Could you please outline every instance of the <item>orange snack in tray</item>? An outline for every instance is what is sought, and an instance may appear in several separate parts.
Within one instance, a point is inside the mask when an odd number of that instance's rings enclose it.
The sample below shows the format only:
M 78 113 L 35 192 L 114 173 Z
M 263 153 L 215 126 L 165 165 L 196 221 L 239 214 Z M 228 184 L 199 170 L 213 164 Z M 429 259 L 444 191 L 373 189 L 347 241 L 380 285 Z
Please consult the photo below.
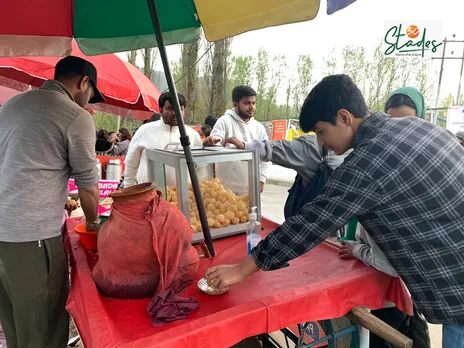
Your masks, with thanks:
M 209 181 L 203 180 L 200 184 L 200 188 L 203 198 L 209 225 L 211 229 L 219 228 L 248 221 L 249 205 L 249 194 L 239 196 L 235 195 L 231 190 L 226 190 L 217 177 Z M 189 201 L 191 224 L 192 230 L 197 233 L 202 231 L 197 209 L 196 201 L 194 197 L 192 186 L 190 184 L 188 193 Z M 168 187 L 166 194 L 166 200 L 174 205 L 178 205 L 177 191 L 176 187 Z

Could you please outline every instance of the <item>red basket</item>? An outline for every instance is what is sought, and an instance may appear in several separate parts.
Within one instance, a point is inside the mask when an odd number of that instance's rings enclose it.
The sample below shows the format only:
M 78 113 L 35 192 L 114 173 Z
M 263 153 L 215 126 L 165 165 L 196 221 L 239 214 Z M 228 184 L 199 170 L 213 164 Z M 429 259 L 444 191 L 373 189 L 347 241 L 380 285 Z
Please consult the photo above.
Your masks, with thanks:
M 97 232 L 87 232 L 85 228 L 85 225 L 81 223 L 75 227 L 75 232 L 79 235 L 81 244 L 85 249 L 92 250 L 97 250 Z

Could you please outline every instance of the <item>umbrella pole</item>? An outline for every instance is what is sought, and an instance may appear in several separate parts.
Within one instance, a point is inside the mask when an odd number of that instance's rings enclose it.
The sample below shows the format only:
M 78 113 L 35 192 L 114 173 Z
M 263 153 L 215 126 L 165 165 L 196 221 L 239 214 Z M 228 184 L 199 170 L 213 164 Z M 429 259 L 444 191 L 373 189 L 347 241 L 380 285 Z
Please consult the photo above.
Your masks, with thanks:
M 190 141 L 182 118 L 181 109 L 173 77 L 172 77 L 161 27 L 157 10 L 155 0 L 147 0 L 148 5 L 153 26 L 158 45 L 159 50 L 169 90 L 171 93 L 172 100 L 180 133 L 180 142 L 183 147 L 190 176 L 194 194 L 197 204 L 205 242 L 210 252 L 211 256 L 215 256 L 210 230 L 207 221 L 206 213 L 200 189 L 198 178 L 195 169 L 195 165 L 190 145 Z

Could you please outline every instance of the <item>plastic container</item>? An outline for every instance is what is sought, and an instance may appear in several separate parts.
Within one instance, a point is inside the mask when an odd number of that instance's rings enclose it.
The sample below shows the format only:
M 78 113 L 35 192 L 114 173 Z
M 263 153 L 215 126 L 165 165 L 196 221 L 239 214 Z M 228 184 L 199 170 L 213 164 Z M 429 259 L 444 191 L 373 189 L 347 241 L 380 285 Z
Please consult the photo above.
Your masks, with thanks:
M 109 180 L 118 181 L 121 179 L 122 173 L 122 168 L 121 161 L 118 159 L 110 159 L 106 167 L 106 179 Z
M 97 232 L 87 232 L 83 223 L 81 223 L 75 227 L 75 231 L 79 236 L 81 245 L 86 249 L 89 250 L 97 250 Z
M 256 211 L 257 207 L 256 206 L 251 208 L 251 212 L 252 211 L 249 215 L 249 223 L 247 224 L 247 228 L 246 232 L 247 236 L 247 251 L 248 255 L 250 255 L 253 248 L 257 246 L 257 245 L 261 240 L 261 238 L 259 234 L 261 231 L 261 226 L 259 222 L 257 220 L 257 216 Z

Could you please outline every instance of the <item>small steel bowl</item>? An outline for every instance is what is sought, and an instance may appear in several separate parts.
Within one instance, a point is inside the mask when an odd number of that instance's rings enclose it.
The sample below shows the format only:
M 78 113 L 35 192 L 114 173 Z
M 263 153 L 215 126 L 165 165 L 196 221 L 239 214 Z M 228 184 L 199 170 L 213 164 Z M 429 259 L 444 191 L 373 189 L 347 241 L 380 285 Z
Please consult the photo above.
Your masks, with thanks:
M 201 278 L 198 282 L 197 284 L 199 289 L 206 294 L 211 295 L 221 295 L 227 292 L 229 290 L 223 291 L 221 291 L 215 288 L 208 285 L 208 282 L 206 278 Z

